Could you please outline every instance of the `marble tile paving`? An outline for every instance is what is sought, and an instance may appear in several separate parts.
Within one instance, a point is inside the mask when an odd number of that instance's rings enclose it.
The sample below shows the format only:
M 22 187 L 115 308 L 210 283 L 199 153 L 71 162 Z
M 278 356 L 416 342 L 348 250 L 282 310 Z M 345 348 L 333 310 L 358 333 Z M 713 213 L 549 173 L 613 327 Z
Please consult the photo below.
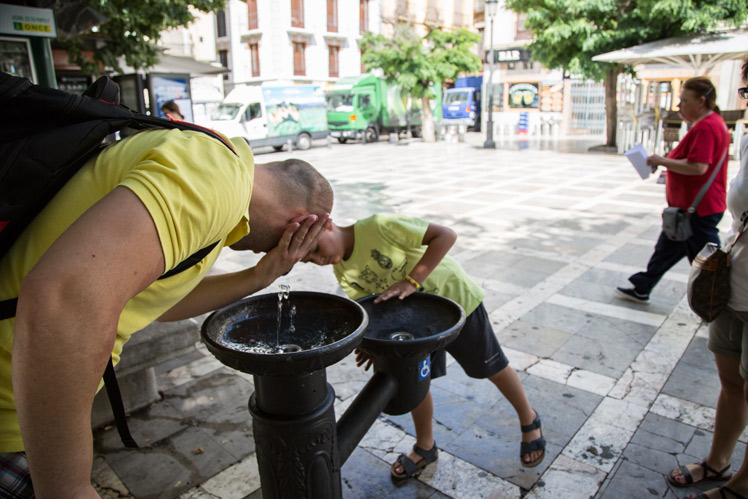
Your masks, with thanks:
M 441 450 L 439 460 L 414 479 L 399 483 L 390 480 L 389 465 L 415 442 L 411 417 L 380 415 L 341 470 L 344 497 L 497 498 L 680 497 L 685 490 L 670 491 L 662 475 L 677 465 L 701 460 L 708 450 L 714 419 L 713 398 L 690 389 L 689 367 L 698 366 L 704 389 L 718 390 L 716 370 L 704 344 L 705 330 L 683 299 L 688 266 L 682 263 L 664 277 L 648 306 L 619 301 L 612 290 L 645 265 L 658 232 L 657 226 L 665 198 L 660 185 L 639 179 L 623 157 L 585 153 L 580 144 L 558 143 L 555 152 L 540 146 L 517 150 L 510 141 L 495 151 L 481 149 L 482 137 L 469 133 L 467 143 L 349 144 L 294 153 L 317 166 L 332 183 L 336 197 L 332 217 L 342 225 L 378 211 L 397 211 L 454 227 L 460 237 L 452 253 L 487 292 L 485 302 L 496 334 L 542 420 L 548 445 L 546 459 L 537 469 L 519 466 L 519 430 L 515 412 L 488 381 L 470 379 L 451 358 L 448 376 L 433 381 L 435 435 Z M 96 455 L 92 479 L 102 497 L 217 498 L 258 498 L 262 496 L 246 399 L 252 390 L 252 377 L 227 369 L 198 345 L 199 358 L 159 372 L 158 381 L 163 400 L 130 417 L 133 432 L 148 439 L 148 449 L 123 450 L 111 428 L 95 431 Z M 370 376 L 348 358 L 327 369 L 328 380 L 336 392 L 335 414 L 343 414 Z M 342 295 L 330 269 L 301 264 L 267 290 L 274 293 L 280 284 Z M 212 272 L 230 272 L 253 265 L 259 257 L 225 250 Z M 284 159 L 288 153 L 259 154 L 257 162 Z M 732 464 L 740 465 L 744 445 L 740 443 Z M 738 167 L 731 162 L 729 175 Z

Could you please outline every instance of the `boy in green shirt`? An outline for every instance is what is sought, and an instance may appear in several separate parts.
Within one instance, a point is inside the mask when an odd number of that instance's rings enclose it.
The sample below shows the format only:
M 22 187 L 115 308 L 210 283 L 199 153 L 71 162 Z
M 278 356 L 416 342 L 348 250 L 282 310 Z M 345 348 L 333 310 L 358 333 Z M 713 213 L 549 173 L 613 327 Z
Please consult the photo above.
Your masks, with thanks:
M 419 219 L 390 214 L 377 214 L 346 227 L 328 224 L 319 238 L 316 247 L 302 260 L 320 265 L 332 265 L 338 282 L 349 297 L 354 300 L 377 293 L 376 303 L 393 298 L 404 299 L 417 290 L 450 298 L 462 306 L 467 316 L 465 325 L 457 338 L 445 348 L 472 378 L 489 378 L 517 411 L 522 433 L 521 464 L 527 467 L 536 467 L 545 457 L 545 440 L 542 435 L 540 417 L 531 407 L 517 374 L 508 365 L 508 360 L 499 346 L 482 302 L 484 291 L 470 279 L 456 260 L 446 254 L 458 237 L 451 229 Z M 430 393 L 412 413 L 416 434 L 416 443 L 409 455 L 401 454 L 391 468 L 392 476 L 399 479 L 415 476 L 428 464 L 436 460 L 438 452 L 432 433 L 433 401 Z M 446 355 L 444 349 L 431 354 L 432 379 L 446 374 Z M 369 358 L 358 350 L 357 365 L 363 365 Z

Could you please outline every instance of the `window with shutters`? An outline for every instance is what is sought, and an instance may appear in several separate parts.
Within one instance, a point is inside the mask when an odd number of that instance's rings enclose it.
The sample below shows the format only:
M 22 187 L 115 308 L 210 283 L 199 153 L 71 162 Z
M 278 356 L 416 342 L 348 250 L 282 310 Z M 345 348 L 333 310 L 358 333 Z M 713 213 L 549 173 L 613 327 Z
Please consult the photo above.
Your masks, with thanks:
M 257 4 L 257 0 L 247 0 L 248 12 L 248 29 L 253 30 L 258 28 L 258 19 Z
M 368 0 L 359 0 L 360 4 L 360 33 L 364 33 L 368 31 L 369 21 L 368 4 Z
M 329 77 L 339 77 L 339 55 L 340 47 L 336 45 L 328 45 L 329 55 Z
M 304 28 L 304 4 L 303 0 L 291 0 L 291 8 L 292 12 L 291 17 L 291 23 L 292 27 Z
M 293 45 L 294 67 L 294 75 L 301 76 L 306 76 L 305 65 L 305 50 L 306 44 L 302 42 L 294 42 Z
M 256 77 L 260 76 L 259 47 L 259 43 L 252 43 L 249 45 L 251 56 L 251 66 L 252 76 Z
M 224 10 L 220 10 L 216 12 L 217 30 L 217 37 L 223 37 L 227 36 L 226 18 Z
M 337 0 L 327 0 L 327 32 L 338 32 L 338 23 Z

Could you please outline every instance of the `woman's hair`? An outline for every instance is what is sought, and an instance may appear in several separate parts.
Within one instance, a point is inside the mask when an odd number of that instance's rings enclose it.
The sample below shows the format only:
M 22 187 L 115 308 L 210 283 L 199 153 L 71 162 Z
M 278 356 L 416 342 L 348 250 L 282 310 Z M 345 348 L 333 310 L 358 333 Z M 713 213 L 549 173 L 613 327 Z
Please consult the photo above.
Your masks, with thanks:
M 683 85 L 683 88 L 691 91 L 695 93 L 697 97 L 705 97 L 705 104 L 706 108 L 714 111 L 720 113 L 719 109 L 716 103 L 716 89 L 710 79 L 705 77 L 696 77 L 688 79 Z
M 748 57 L 744 62 L 742 68 L 742 77 L 744 82 L 748 82 Z
M 167 111 L 179 113 L 181 116 L 181 112 L 179 107 L 173 100 L 169 100 L 162 105 L 161 108 L 162 111 Z

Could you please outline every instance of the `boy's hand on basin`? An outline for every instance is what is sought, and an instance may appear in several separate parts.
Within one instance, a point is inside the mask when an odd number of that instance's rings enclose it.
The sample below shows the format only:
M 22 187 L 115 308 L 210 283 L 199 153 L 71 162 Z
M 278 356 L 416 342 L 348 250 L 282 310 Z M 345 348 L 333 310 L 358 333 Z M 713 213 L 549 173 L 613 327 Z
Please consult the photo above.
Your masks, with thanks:
M 401 300 L 414 293 L 417 291 L 416 287 L 407 280 L 403 280 L 396 283 L 391 286 L 374 299 L 374 304 L 378 303 L 391 299 L 389 298 L 397 297 Z
M 365 363 L 364 370 L 367 371 L 372 366 L 373 360 L 371 356 L 367 353 L 359 349 L 355 349 L 354 352 L 356 355 L 356 361 L 357 367 L 361 367 Z

